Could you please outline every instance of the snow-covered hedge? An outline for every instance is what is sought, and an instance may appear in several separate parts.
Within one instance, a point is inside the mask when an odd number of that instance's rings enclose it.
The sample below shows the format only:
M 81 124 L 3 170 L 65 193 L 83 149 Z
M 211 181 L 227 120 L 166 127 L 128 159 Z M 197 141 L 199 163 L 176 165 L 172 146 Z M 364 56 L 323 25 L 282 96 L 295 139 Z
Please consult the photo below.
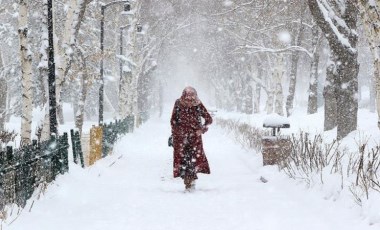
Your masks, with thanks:
M 323 135 L 312 135 L 301 131 L 297 134 L 292 134 L 289 138 L 291 142 L 291 150 L 289 158 L 279 166 L 279 169 L 287 174 L 291 178 L 304 181 L 310 187 L 314 187 L 319 186 L 325 193 L 325 199 L 338 199 L 343 194 L 352 198 L 356 203 L 362 207 L 363 215 L 367 217 L 370 223 L 380 223 L 380 211 L 376 207 L 380 207 L 380 144 L 374 147 L 368 148 L 366 143 L 357 143 L 357 151 L 343 146 L 336 140 L 325 142 Z M 216 118 L 216 124 L 226 129 L 234 136 L 237 141 L 245 147 L 253 149 L 258 153 L 261 153 L 261 138 L 269 134 L 265 131 L 234 119 L 228 119 Z

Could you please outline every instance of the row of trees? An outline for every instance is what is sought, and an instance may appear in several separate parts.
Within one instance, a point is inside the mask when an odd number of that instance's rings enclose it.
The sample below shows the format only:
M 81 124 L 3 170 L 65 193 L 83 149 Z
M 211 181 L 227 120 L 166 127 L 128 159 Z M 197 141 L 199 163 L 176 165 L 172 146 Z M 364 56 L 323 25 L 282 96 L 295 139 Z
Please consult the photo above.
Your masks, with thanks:
M 55 38 L 54 43 L 56 66 L 56 90 L 58 116 L 60 124 L 64 124 L 62 104 L 69 101 L 74 107 L 75 124 L 78 129 L 82 130 L 85 113 L 89 119 L 95 117 L 98 105 L 99 88 L 105 81 L 106 89 L 104 94 L 106 110 L 112 112 L 113 116 L 125 117 L 132 114 L 139 114 L 137 102 L 138 88 L 148 89 L 150 84 L 146 78 L 153 71 L 156 64 L 154 57 L 157 47 L 157 42 L 154 36 L 150 36 L 148 26 L 141 26 L 144 11 L 142 4 L 150 5 L 149 1 L 113 1 L 103 2 L 96 0 L 66 0 L 62 1 L 54 1 L 54 17 L 54 34 Z M 1 31 L 0 36 L 2 44 L 0 55 L 1 70 L 0 117 L 0 131 L 4 129 L 5 122 L 10 115 L 18 115 L 22 117 L 21 131 L 22 143 L 27 144 L 31 142 L 31 133 L 35 132 L 41 139 L 47 139 L 49 135 L 48 75 L 48 51 L 49 47 L 48 34 L 48 13 L 47 0 L 42 1 L 32 0 L 20 0 L 16 2 L 9 0 L 3 0 L 0 11 Z M 44 108 L 45 116 L 43 120 L 36 122 L 40 123 L 38 130 L 31 130 L 32 119 L 35 122 L 37 118 L 32 118 L 32 108 Z M 104 53 L 100 48 L 100 23 L 102 14 L 101 9 L 105 9 L 104 19 Z M 121 41 L 126 41 L 125 52 L 119 51 L 119 32 L 121 27 L 128 29 Z M 104 79 L 99 77 L 101 59 L 104 60 Z M 115 67 L 119 64 L 123 66 L 117 71 Z M 125 9 L 128 3 L 130 9 Z
M 195 66 L 200 78 L 218 107 L 250 114 L 262 112 L 263 107 L 260 103 L 265 102 L 265 112 L 290 116 L 295 106 L 306 101 L 308 114 L 316 113 L 324 100 L 325 112 L 325 131 L 338 126 L 338 138 L 342 138 L 356 128 L 360 86 L 367 86 L 380 93 L 379 28 L 379 2 L 371 0 L 342 1 L 338 0 L 296 0 L 250 1 L 140 0 L 127 1 L 107 0 L 63 0 L 54 2 L 54 21 L 57 99 L 59 123 L 63 123 L 62 103 L 68 102 L 73 105 L 76 125 L 81 131 L 84 119 L 94 119 L 98 116 L 99 90 L 104 81 L 104 110 L 108 115 L 124 117 L 133 114 L 139 115 L 162 100 L 161 91 L 173 81 L 170 77 L 176 75 L 173 65 L 183 56 L 191 66 Z M 48 72 L 47 1 L 29 0 L 2 0 L 0 10 L 0 40 L 3 44 L 0 51 L 0 130 L 4 130 L 4 123 L 11 114 L 22 115 L 22 132 L 23 142 L 28 143 L 31 137 L 32 107 L 45 108 L 45 119 L 40 121 L 39 135 L 45 140 L 49 130 L 47 78 Z M 360 54 L 372 54 L 373 63 L 360 62 Z M 99 40 L 101 36 L 100 24 L 104 14 L 103 49 Z M 105 74 L 99 74 L 102 68 Z
M 192 42 L 190 46 L 202 46 L 203 53 L 189 54 L 198 61 L 197 65 L 205 66 L 201 74 L 209 79 L 215 91 L 217 106 L 246 113 L 260 112 L 260 98 L 265 97 L 265 109 L 267 113 L 275 112 L 281 115 L 291 116 L 295 102 L 299 104 L 306 95 L 308 114 L 317 113 L 318 105 L 325 104 L 325 131 L 337 127 L 338 140 L 357 128 L 357 115 L 360 96 L 359 85 L 369 87 L 371 91 L 377 90 L 376 96 L 380 94 L 378 83 L 376 90 L 371 81 L 379 82 L 379 46 L 378 35 L 380 19 L 378 10 L 380 6 L 378 1 L 299 0 L 279 1 L 224 1 L 224 5 L 214 1 L 203 3 L 192 1 L 184 12 L 196 22 L 202 25 L 184 35 L 178 35 L 179 42 L 175 45 L 192 50 L 182 43 L 198 39 L 191 33 L 202 34 L 205 46 Z M 372 54 L 373 63 L 361 63 L 360 69 L 358 54 L 369 57 L 368 46 Z

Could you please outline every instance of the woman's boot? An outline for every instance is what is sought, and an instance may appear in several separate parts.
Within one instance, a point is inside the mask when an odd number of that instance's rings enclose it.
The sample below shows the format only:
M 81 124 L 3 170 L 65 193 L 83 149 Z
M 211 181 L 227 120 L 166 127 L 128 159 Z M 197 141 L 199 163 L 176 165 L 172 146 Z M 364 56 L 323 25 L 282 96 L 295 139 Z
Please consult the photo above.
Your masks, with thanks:
M 192 178 L 186 176 L 184 179 L 185 189 L 191 189 L 192 182 Z

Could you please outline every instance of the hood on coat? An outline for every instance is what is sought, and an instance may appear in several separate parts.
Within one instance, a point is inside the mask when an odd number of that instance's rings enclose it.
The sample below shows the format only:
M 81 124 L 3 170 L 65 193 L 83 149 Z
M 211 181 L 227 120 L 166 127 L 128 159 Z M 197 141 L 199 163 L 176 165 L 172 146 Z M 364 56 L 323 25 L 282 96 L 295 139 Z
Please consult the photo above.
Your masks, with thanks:
M 198 97 L 197 94 L 197 92 L 193 87 L 189 86 L 183 90 L 182 95 L 180 99 L 181 104 L 182 104 L 188 107 L 191 107 L 199 105 L 201 102 Z

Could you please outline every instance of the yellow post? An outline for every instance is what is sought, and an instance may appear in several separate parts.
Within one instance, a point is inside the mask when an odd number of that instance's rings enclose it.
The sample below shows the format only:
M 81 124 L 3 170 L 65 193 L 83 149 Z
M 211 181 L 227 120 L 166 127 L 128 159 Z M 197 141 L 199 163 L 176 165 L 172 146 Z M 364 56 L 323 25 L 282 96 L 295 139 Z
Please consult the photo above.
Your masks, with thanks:
M 92 127 L 90 131 L 90 148 L 89 165 L 90 165 L 94 164 L 97 160 L 101 159 L 102 153 L 102 138 L 103 132 L 102 127 Z

